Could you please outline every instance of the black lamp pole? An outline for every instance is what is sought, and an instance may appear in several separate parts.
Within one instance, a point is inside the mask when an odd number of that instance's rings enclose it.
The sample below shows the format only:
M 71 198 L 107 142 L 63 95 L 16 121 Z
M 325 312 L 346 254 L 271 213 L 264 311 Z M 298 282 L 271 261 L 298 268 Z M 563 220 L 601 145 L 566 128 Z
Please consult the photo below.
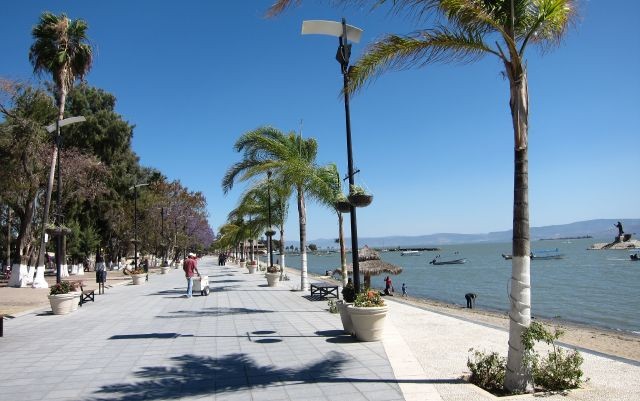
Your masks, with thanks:
M 271 227 L 272 221 L 271 203 L 270 184 L 270 179 L 272 172 L 268 170 L 267 174 L 268 180 L 268 226 L 269 226 L 267 234 L 268 235 L 269 251 L 270 267 L 273 267 L 273 253 L 272 240 L 273 232 Z
M 346 20 L 342 17 L 342 35 L 339 39 L 339 46 L 336 58 L 341 65 L 341 71 L 343 75 L 343 90 L 346 121 L 346 133 L 348 161 L 348 174 L 349 190 L 354 183 L 354 172 L 351 135 L 350 113 L 348 88 L 349 78 L 349 59 L 351 51 L 351 45 L 347 43 L 347 29 Z M 357 294 L 360 290 L 360 280 L 358 254 L 358 243 L 357 224 L 356 207 L 350 204 L 350 218 L 352 251 L 353 283 Z

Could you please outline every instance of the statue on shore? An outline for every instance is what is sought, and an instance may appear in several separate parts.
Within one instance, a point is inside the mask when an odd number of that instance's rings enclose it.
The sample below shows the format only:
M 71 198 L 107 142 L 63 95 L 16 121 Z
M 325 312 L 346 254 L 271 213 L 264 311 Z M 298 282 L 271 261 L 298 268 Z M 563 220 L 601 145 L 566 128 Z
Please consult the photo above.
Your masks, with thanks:
M 614 224 L 615 227 L 617 227 L 619 232 L 618 235 L 619 236 L 621 237 L 624 234 L 623 227 L 620 221 L 618 221 L 617 224 Z

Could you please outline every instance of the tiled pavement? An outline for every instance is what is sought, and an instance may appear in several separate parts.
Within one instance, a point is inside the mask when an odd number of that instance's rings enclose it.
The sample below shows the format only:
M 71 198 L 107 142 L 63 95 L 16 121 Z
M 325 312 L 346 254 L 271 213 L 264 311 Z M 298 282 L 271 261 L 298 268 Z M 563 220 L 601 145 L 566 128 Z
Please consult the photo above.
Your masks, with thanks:
M 0 401 L 55 400 L 255 400 L 347 400 L 468 401 L 498 399 L 460 380 L 470 347 L 506 353 L 507 335 L 504 331 L 395 302 L 389 302 L 390 310 L 383 342 L 360 343 L 342 333 L 339 315 L 328 314 L 326 301 L 311 301 L 306 293 L 291 290 L 300 287 L 299 276 L 280 283 L 279 287 L 269 288 L 262 274 L 249 275 L 246 270 L 233 266 L 217 267 L 213 258 L 203 258 L 198 269 L 209 276 L 211 295 L 183 298 L 186 285 L 181 269 L 154 276 L 143 286 L 127 285 L 111 288 L 75 313 L 55 317 L 48 312 L 32 313 L 5 322 L 5 337 L 0 339 L 0 367 L 3 373 L 0 383 Z M 640 363 L 631 363 L 585 353 L 584 371 L 589 380 L 584 389 L 572 391 L 567 395 L 546 395 L 544 400 L 640 400 Z M 535 400 L 537 396 L 525 395 L 516 398 Z

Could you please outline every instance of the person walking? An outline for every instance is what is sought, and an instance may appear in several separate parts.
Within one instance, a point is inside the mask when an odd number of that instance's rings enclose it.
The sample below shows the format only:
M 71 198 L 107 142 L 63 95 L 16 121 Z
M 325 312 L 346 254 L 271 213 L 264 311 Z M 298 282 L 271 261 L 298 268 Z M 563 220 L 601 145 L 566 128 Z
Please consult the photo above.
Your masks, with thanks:
M 197 264 L 196 255 L 192 253 L 188 253 L 188 258 L 184 261 L 183 265 L 183 269 L 185 272 L 185 276 L 187 280 L 187 293 L 184 297 L 191 298 L 192 296 L 193 278 L 196 273 L 199 277 L 200 274 L 197 268 Z
M 407 288 L 405 284 L 406 283 L 402 283 L 402 297 L 406 297 L 407 295 Z

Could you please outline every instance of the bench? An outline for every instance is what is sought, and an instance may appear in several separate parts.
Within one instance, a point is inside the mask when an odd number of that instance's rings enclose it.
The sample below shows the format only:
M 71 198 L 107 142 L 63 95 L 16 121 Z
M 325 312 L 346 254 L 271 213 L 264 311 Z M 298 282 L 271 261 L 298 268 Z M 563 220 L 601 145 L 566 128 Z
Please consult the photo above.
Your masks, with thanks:
M 312 283 L 310 286 L 311 296 L 318 295 L 322 297 L 327 297 L 332 296 L 339 299 L 338 292 L 338 285 L 336 285 L 325 283 Z
M 79 306 L 81 306 L 85 303 L 90 301 L 95 302 L 95 290 L 85 290 L 84 291 L 83 286 L 81 282 L 80 287 L 81 294 L 80 299 Z

